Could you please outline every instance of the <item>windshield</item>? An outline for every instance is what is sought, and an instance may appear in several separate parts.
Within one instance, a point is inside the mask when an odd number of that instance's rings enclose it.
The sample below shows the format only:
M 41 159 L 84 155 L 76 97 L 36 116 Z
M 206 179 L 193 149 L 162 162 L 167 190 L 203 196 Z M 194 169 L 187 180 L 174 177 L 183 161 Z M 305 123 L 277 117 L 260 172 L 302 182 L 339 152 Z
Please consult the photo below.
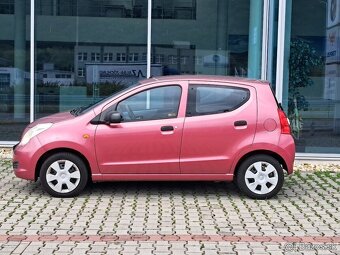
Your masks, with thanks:
M 82 106 L 75 108 L 70 111 L 71 114 L 75 116 L 78 116 L 87 112 L 93 109 L 105 101 L 109 101 L 114 97 L 125 92 L 138 85 L 140 84 L 138 83 L 137 83 L 133 85 L 125 88 L 114 93 L 107 97 L 102 98 L 98 98 L 98 100 L 86 106 Z

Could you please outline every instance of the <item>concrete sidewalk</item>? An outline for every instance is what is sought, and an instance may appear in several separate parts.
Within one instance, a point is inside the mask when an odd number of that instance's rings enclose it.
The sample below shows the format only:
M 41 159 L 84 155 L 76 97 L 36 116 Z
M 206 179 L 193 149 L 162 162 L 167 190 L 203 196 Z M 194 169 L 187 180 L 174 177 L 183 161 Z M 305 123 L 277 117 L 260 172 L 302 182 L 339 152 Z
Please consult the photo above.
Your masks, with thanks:
M 158 254 L 340 254 L 340 195 L 339 191 L 340 173 L 331 171 L 297 171 L 294 175 L 287 177 L 283 189 L 278 196 L 270 200 L 262 201 L 251 200 L 241 195 L 233 184 L 209 182 L 117 182 L 92 184 L 77 198 L 64 199 L 54 198 L 43 192 L 39 182 L 35 183 L 16 178 L 12 172 L 10 159 L 2 159 L 0 163 L 0 254 Z

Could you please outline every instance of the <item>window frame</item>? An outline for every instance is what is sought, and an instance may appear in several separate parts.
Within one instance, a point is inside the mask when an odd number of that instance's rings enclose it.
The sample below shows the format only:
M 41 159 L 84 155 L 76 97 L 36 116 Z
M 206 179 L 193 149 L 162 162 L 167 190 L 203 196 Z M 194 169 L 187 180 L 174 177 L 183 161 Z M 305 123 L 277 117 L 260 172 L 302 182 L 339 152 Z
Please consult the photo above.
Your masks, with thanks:
M 119 62 L 126 62 L 126 53 L 122 52 L 117 52 L 116 55 L 116 61 Z
M 85 77 L 85 68 L 81 67 L 79 67 L 77 73 L 79 78 L 80 77 Z
M 235 86 L 229 85 L 221 85 L 207 84 L 201 83 L 203 84 L 188 84 L 188 92 L 186 108 L 185 117 L 193 117 L 211 115 L 222 114 L 231 112 L 239 108 L 243 105 L 249 101 L 251 93 L 249 89 L 242 87 Z M 230 109 L 224 112 L 214 112 L 200 113 L 196 111 L 196 92 L 198 87 L 214 88 L 218 88 L 233 89 L 245 91 L 247 92 L 247 95 L 245 99 L 241 102 Z
M 100 57 L 101 59 L 100 53 L 101 52 L 91 52 L 91 62 L 100 62 Z
M 78 61 L 82 62 L 87 61 L 87 52 L 80 51 L 82 52 L 78 52 Z

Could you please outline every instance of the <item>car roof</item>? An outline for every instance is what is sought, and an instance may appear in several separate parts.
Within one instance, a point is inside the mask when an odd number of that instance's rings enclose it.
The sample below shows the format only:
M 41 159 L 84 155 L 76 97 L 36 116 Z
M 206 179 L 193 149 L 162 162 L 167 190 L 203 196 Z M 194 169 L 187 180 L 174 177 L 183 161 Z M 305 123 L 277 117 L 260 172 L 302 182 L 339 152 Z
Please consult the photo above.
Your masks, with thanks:
M 249 85 L 262 84 L 260 85 L 267 84 L 268 86 L 269 82 L 268 81 L 252 79 L 241 77 L 228 76 L 210 75 L 173 75 L 169 76 L 164 76 L 152 77 L 148 79 L 142 80 L 139 84 L 143 85 L 161 81 L 193 81 L 198 82 L 196 81 L 212 82 L 216 81 L 217 82 L 225 82 Z

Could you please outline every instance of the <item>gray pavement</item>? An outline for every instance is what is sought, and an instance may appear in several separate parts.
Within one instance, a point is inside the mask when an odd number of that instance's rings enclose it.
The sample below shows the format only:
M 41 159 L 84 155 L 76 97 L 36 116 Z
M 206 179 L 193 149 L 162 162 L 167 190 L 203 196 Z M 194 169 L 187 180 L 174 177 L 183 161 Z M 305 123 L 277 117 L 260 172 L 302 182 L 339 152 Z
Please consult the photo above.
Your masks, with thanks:
M 329 168 L 324 171 L 299 171 L 287 177 L 283 189 L 276 198 L 263 201 L 252 200 L 241 195 L 232 183 L 214 182 L 116 182 L 91 184 L 79 197 L 66 199 L 52 198 L 42 190 L 40 184 L 19 179 L 13 175 L 10 159 L 0 159 L 0 254 L 160 254 L 331 254 L 340 254 L 340 195 L 339 191 L 340 173 Z M 303 170 L 303 165 L 298 168 Z

